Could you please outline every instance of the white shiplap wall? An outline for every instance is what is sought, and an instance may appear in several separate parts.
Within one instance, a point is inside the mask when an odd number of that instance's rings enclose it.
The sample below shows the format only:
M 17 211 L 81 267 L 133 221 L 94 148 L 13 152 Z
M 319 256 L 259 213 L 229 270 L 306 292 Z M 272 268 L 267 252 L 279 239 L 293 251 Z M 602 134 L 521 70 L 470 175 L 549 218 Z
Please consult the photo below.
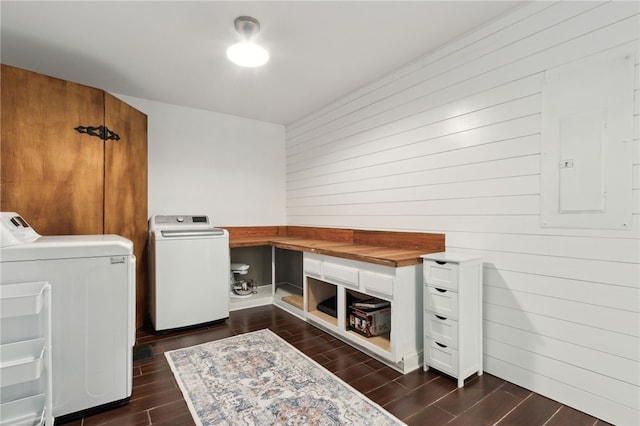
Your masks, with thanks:
M 635 74 L 639 74 L 639 2 L 533 2 L 309 116 L 287 127 L 286 163 L 287 171 L 287 224 L 300 225 L 445 232 L 447 249 L 484 255 L 484 355 L 486 371 L 605 420 L 619 424 L 640 425 L 640 141 L 640 78 L 636 77 L 634 94 L 633 213 L 632 230 L 593 230 L 541 228 L 539 224 L 541 116 L 541 83 L 546 70 L 627 44 L 636 50 Z

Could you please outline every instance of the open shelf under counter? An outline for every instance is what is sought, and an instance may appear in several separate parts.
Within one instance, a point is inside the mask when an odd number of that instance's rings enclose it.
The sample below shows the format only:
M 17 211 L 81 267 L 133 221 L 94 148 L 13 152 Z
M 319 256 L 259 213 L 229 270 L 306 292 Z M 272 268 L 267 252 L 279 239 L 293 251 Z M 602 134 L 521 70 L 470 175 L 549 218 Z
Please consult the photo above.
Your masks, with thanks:
M 229 308 L 230 312 L 237 310 L 272 304 L 273 302 L 273 294 L 271 285 L 262 285 L 257 287 L 257 293 L 245 298 L 230 296 Z
M 305 253 L 303 265 L 304 269 L 306 312 L 308 321 L 388 365 L 404 374 L 419 368 L 422 364 L 423 351 L 422 308 L 422 268 L 417 265 L 394 267 L 312 253 Z M 351 305 L 355 302 L 365 300 L 375 304 L 368 309 L 359 307 L 357 315 L 352 315 Z M 318 309 L 318 305 L 324 305 L 324 309 Z M 328 315 L 335 310 L 335 315 Z
M 273 304 L 301 318 L 304 318 L 304 309 L 303 288 L 288 282 L 275 283 L 275 293 L 273 297 Z
M 383 334 L 383 335 L 367 337 L 360 334 L 352 330 L 347 330 L 347 334 L 353 338 L 351 339 L 357 342 L 355 343 L 362 343 L 366 345 L 371 345 L 382 350 L 386 352 L 391 353 L 391 344 L 390 333 Z
M 308 312 L 308 318 L 314 321 L 319 320 L 327 326 L 337 328 L 338 324 L 337 318 L 316 309 Z

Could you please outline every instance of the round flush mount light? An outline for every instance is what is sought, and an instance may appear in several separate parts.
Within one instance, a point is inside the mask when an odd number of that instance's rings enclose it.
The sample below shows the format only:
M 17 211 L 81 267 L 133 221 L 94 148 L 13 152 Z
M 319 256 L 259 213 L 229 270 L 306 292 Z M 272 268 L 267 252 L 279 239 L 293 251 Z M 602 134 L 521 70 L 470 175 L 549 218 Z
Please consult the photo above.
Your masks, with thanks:
M 267 50 L 253 42 L 253 37 L 260 31 L 260 24 L 256 19 L 248 16 L 240 16 L 234 20 L 234 26 L 242 38 L 241 41 L 229 47 L 226 52 L 228 58 L 235 64 L 245 67 L 258 67 L 264 65 L 269 59 L 269 54 Z

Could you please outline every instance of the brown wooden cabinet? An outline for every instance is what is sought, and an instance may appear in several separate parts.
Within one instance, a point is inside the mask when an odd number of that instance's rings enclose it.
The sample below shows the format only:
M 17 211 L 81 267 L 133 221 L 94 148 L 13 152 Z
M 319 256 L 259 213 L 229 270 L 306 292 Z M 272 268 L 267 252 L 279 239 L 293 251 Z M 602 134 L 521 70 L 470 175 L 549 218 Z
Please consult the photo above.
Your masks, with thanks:
M 2 64 L 1 72 L 0 211 L 18 211 L 41 235 L 106 234 L 119 234 L 133 241 L 137 264 L 137 326 L 141 326 L 146 314 L 145 307 L 147 272 L 146 245 L 147 235 L 147 116 L 102 90 L 42 75 Z M 77 130 L 78 126 L 98 128 L 95 133 L 109 129 L 118 135 L 113 139 L 82 133 Z

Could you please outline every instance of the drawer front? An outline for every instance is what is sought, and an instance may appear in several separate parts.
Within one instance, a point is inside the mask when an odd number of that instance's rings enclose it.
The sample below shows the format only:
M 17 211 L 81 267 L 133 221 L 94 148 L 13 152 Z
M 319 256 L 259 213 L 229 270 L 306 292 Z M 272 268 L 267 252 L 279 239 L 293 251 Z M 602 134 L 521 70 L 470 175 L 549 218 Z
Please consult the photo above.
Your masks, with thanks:
M 458 351 L 455 349 L 430 339 L 425 339 L 424 345 L 425 353 L 425 361 L 428 365 L 445 373 L 447 373 L 455 377 L 458 377 Z
M 311 276 L 318 277 L 316 278 L 321 278 L 321 261 L 315 259 L 303 258 L 303 269 L 305 274 Z
M 458 293 L 454 291 L 430 286 L 426 286 L 424 296 L 424 307 L 425 311 L 430 311 L 441 315 L 448 318 L 458 319 Z
M 353 288 L 359 288 L 359 273 L 358 269 L 326 262 L 324 262 L 322 266 L 323 278 L 338 284 Z
M 425 312 L 424 321 L 424 327 L 426 336 L 451 348 L 458 349 L 458 321 L 430 312 Z
M 361 270 L 360 273 L 360 284 L 366 292 L 372 292 L 391 297 L 393 296 L 394 278 L 393 276 Z
M 459 265 L 455 263 L 445 262 L 440 262 L 432 260 L 424 260 L 424 279 L 426 284 L 442 288 L 457 290 L 458 288 L 458 269 Z

